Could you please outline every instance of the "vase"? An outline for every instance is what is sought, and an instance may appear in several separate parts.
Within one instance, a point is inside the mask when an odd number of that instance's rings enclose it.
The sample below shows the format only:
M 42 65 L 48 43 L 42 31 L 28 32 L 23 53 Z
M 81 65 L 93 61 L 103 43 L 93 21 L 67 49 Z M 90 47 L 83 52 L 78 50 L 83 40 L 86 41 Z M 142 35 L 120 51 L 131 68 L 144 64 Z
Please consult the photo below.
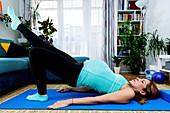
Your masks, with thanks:
M 114 67 L 114 72 L 117 74 L 121 73 L 120 72 L 120 67 Z

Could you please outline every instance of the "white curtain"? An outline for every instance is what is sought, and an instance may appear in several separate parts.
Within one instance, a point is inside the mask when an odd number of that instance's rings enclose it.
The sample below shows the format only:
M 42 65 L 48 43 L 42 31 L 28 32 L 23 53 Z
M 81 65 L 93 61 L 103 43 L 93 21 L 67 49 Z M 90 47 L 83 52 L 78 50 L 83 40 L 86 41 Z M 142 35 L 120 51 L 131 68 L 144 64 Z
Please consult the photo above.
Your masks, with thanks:
M 38 20 L 42 21 L 46 20 L 48 17 L 53 20 L 53 22 L 58 31 L 53 35 L 54 45 L 56 47 L 64 51 L 73 56 L 85 56 L 90 57 L 90 59 L 96 58 L 104 60 L 104 49 L 105 39 L 103 27 L 103 12 L 104 0 L 42 0 L 38 11 L 42 17 Z M 38 3 L 41 0 L 37 0 Z
M 31 0 L 19 0 L 19 7 L 20 9 L 19 16 L 21 16 L 25 19 L 28 20 L 30 19 L 29 16 L 30 10 Z

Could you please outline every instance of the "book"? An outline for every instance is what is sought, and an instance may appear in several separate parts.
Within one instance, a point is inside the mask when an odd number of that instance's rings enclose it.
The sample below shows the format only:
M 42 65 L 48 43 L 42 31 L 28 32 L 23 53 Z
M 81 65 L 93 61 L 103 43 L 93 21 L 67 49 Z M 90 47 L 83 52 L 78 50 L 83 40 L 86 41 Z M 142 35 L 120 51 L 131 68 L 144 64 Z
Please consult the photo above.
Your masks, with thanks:
M 127 0 L 118 0 L 118 10 L 127 10 Z
M 120 6 L 121 0 L 118 0 L 118 10 L 120 10 Z
M 124 0 L 122 0 L 122 10 L 124 10 Z
M 133 14 L 128 14 L 128 20 L 131 20 L 129 21 L 133 20 Z

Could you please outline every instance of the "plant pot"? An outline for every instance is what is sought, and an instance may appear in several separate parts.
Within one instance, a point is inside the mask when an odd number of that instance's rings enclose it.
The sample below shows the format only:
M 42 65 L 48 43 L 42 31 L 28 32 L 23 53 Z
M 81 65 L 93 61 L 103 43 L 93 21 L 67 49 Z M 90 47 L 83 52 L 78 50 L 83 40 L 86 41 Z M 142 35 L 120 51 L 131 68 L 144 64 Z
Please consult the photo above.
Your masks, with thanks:
M 114 72 L 117 74 L 121 73 L 120 72 L 120 67 L 114 67 Z
M 131 67 L 131 74 L 135 75 L 139 75 L 140 69 L 139 67 Z
M 170 45 L 167 45 L 167 50 L 169 56 L 170 54 Z
M 157 71 L 157 66 L 155 65 L 149 65 L 149 69 L 152 70 Z M 151 71 L 150 73 L 152 74 L 155 73 Z

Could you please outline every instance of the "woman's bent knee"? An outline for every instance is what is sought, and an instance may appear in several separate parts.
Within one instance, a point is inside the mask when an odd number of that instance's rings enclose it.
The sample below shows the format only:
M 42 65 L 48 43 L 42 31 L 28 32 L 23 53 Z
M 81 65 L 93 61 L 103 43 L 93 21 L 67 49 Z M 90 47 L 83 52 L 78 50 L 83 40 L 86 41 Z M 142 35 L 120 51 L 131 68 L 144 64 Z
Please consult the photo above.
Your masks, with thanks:
M 34 47 L 30 49 L 29 54 L 30 57 L 37 56 L 41 56 L 41 53 L 43 53 L 41 48 L 37 47 Z

